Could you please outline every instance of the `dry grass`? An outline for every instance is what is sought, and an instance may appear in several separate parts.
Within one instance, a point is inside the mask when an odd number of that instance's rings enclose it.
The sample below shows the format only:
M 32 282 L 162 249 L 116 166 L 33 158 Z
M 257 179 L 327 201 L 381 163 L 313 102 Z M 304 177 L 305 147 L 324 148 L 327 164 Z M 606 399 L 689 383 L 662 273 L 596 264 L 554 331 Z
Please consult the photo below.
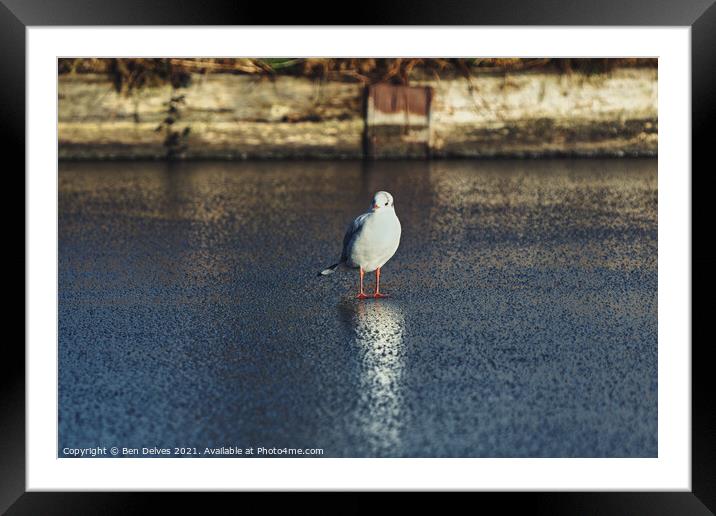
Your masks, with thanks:
M 111 77 L 118 91 L 125 92 L 142 87 L 169 83 L 178 88 L 188 83 L 192 73 L 225 73 L 261 75 L 265 76 L 288 75 L 339 81 L 355 81 L 367 84 L 382 82 L 408 84 L 412 79 L 428 77 L 440 78 L 454 76 L 471 76 L 484 73 L 503 73 L 511 71 L 532 70 L 547 71 L 557 73 L 602 73 L 618 67 L 657 67 L 657 59 L 633 58 L 591 58 L 587 59 L 567 58 L 451 58 L 447 59 L 425 58 L 282 58 L 266 59 L 244 58 L 163 58 L 153 59 L 113 58 L 109 59 L 66 58 L 59 59 L 58 70 L 59 74 L 106 73 Z

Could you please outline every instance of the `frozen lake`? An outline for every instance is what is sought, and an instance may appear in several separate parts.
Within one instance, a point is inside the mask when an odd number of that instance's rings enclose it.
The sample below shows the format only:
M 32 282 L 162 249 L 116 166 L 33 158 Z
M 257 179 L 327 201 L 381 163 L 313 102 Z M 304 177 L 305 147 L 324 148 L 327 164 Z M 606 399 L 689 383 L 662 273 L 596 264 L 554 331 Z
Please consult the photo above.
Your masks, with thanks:
M 657 449 L 657 160 L 547 160 L 543 161 L 331 162 L 59 163 L 59 456 L 65 447 L 195 447 L 200 454 L 208 447 L 322 448 L 328 457 L 656 457 Z M 404 230 L 399 250 L 382 271 L 381 286 L 391 299 L 356 301 L 358 273 L 339 273 L 319 279 L 315 273 L 338 259 L 346 224 L 365 209 L 376 190 L 390 190 Z

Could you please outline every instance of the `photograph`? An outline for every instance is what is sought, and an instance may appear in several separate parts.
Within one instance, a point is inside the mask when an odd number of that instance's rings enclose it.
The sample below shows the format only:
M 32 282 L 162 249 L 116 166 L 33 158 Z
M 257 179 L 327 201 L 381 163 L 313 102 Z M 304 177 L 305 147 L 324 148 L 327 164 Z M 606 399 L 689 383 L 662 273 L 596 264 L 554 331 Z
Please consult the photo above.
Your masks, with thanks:
M 659 59 L 642 57 L 70 57 L 57 58 L 57 458 L 658 458 L 658 229 Z

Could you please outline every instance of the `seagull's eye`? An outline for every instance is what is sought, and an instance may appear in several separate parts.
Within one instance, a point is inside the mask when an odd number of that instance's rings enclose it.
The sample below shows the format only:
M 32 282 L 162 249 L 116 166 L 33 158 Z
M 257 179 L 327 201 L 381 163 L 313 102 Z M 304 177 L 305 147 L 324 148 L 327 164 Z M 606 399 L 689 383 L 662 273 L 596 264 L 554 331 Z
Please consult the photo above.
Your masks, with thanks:
M 386 201 L 385 206 L 388 206 L 389 203 L 387 202 Z

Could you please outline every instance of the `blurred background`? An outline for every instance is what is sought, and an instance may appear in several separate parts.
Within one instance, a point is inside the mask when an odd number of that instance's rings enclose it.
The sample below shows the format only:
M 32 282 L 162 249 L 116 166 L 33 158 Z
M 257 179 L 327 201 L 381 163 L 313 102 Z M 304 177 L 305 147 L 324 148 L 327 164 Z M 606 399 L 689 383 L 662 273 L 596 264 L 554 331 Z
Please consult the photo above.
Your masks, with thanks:
M 320 158 L 324 159 L 367 158 L 575 157 L 657 156 L 657 60 L 640 58 L 606 59 L 572 59 L 468 58 L 434 59 L 404 58 L 385 59 L 281 58 L 267 59 L 235 58 L 89 59 L 59 59 L 59 154 L 61 159 L 181 159 Z

